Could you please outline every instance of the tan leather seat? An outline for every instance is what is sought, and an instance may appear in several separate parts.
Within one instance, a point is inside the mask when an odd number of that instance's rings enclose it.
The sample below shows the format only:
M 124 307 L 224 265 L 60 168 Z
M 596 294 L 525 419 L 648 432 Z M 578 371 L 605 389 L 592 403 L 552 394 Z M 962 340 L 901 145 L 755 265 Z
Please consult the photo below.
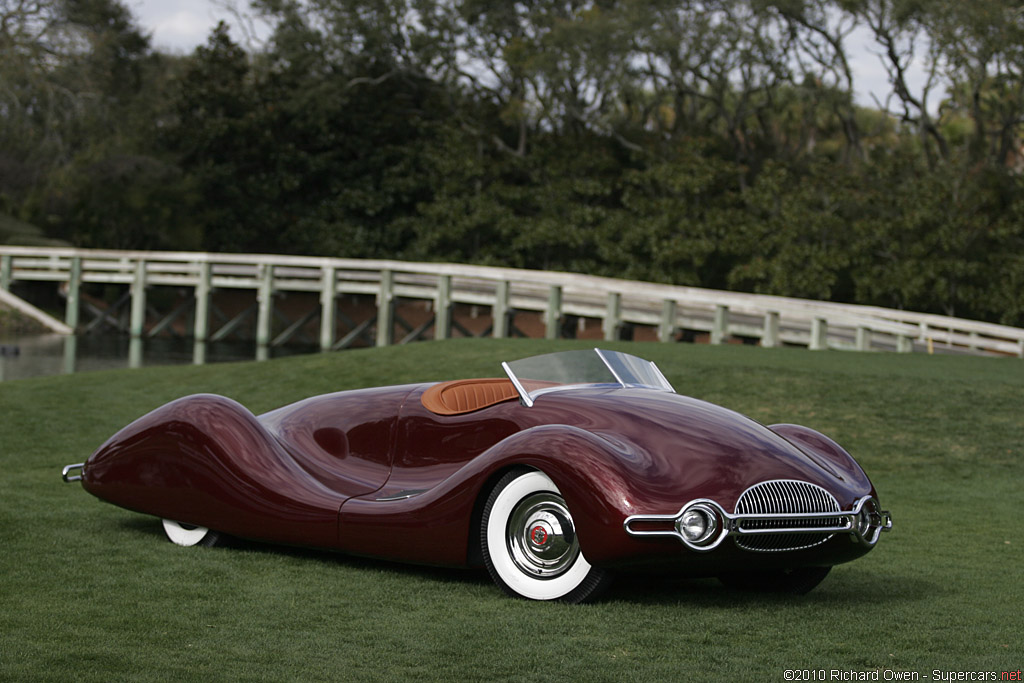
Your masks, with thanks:
M 510 380 L 503 378 L 456 380 L 434 384 L 421 395 L 421 403 L 433 413 L 441 415 L 459 415 L 482 409 L 518 397 L 518 393 Z

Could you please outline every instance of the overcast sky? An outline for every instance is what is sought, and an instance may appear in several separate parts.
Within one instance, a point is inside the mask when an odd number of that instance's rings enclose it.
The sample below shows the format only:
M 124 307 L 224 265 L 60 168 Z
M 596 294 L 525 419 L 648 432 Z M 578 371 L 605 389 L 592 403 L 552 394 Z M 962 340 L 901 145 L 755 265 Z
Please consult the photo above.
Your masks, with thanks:
M 233 26 L 233 37 L 244 44 L 244 36 L 237 26 L 237 22 L 224 7 L 226 0 L 126 0 L 126 4 L 131 8 L 142 28 L 151 33 L 154 48 L 167 52 L 189 53 L 197 46 L 205 42 L 211 30 L 219 20 L 223 19 Z M 856 72 L 857 99 L 861 104 L 870 106 L 874 104 L 869 93 L 874 92 L 881 100 L 889 90 L 886 73 L 881 67 L 877 57 L 869 52 L 866 37 L 860 42 L 850 39 L 851 60 Z M 244 0 L 234 0 L 239 7 L 246 8 L 248 3 Z
M 212 0 L 125 0 L 125 4 L 131 9 L 141 27 L 150 33 L 154 47 L 164 52 L 190 53 L 197 45 L 204 44 L 211 30 L 221 18 L 233 26 L 233 36 L 241 41 L 242 36 L 235 26 L 238 22 L 225 8 L 225 2 Z M 248 6 L 246 0 L 240 0 L 237 4 L 244 9 Z

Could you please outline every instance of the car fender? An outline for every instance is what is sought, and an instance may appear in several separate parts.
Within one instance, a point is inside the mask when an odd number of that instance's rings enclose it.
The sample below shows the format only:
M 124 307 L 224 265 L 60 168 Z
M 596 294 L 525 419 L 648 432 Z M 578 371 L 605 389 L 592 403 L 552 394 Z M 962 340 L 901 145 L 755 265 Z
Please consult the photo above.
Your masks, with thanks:
M 252 539 L 325 547 L 336 545 L 337 513 L 344 498 L 321 484 L 302 469 L 246 408 L 229 398 L 211 394 L 198 394 L 175 400 L 135 420 L 104 443 L 85 463 L 82 482 L 85 489 L 97 497 L 128 509 Z
M 631 480 L 629 463 L 641 463 L 646 456 L 644 452 L 577 427 L 556 424 L 537 426 L 517 433 L 502 440 L 430 490 L 393 500 L 377 499 L 372 495 L 351 498 L 342 505 L 339 530 L 341 548 L 355 553 L 430 564 L 467 565 L 472 544 L 480 542 L 475 511 L 501 474 L 519 466 L 547 473 L 562 494 L 573 516 L 582 551 L 593 564 L 625 556 L 636 542 L 623 532 L 623 521 L 634 512 L 633 504 L 643 483 Z
M 873 496 L 874 490 L 865 472 L 852 456 L 841 446 L 829 437 L 813 429 L 801 425 L 791 424 L 775 424 L 768 427 L 812 457 L 821 465 L 829 470 L 838 478 L 846 482 L 853 487 L 870 489 Z

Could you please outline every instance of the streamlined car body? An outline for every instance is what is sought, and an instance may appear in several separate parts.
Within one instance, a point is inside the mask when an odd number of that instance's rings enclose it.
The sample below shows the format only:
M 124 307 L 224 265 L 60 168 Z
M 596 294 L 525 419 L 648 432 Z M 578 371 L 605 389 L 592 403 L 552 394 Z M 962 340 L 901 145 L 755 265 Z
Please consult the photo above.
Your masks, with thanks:
M 142 416 L 112 437 L 83 463 L 66 467 L 63 476 L 105 501 L 162 519 L 169 538 L 180 545 L 212 545 L 228 536 L 432 565 L 486 566 L 495 582 L 512 596 L 578 602 L 600 595 L 614 573 L 658 570 L 693 576 L 718 576 L 730 584 L 803 592 L 817 584 L 833 565 L 865 555 L 892 524 L 867 476 L 853 458 L 832 440 L 806 427 L 784 424 L 767 427 L 726 408 L 677 394 L 654 364 L 624 353 L 596 349 L 555 353 L 502 364 L 506 377 L 350 390 L 315 397 L 257 416 L 227 397 L 206 394 L 183 397 Z

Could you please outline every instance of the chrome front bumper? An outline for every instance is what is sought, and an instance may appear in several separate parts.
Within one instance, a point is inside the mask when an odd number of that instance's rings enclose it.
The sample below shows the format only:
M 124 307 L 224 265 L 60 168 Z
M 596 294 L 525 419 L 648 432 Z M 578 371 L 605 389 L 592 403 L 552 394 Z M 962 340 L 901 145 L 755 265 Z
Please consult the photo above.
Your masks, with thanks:
M 765 548 L 745 547 L 750 550 L 794 550 L 823 543 L 835 534 L 850 533 L 867 546 L 874 546 L 882 531 L 889 531 L 893 525 L 890 512 L 881 510 L 877 500 L 871 496 L 865 496 L 857 501 L 849 511 L 784 512 L 780 513 L 728 513 L 715 501 L 708 499 L 696 499 L 683 506 L 677 514 L 665 515 L 632 515 L 623 522 L 627 534 L 636 537 L 665 536 L 675 537 L 692 549 L 698 551 L 710 551 L 717 547 L 729 536 L 740 538 L 762 536 L 805 536 L 817 539 L 809 544 L 782 548 Z M 702 536 L 693 532 L 699 525 L 690 523 L 695 517 L 694 513 L 705 518 L 707 533 Z
M 62 478 L 64 482 L 82 481 L 82 473 L 84 470 L 85 463 L 77 463 L 75 464 L 67 465 L 62 470 Z M 72 474 L 75 472 L 79 472 L 76 474 Z

